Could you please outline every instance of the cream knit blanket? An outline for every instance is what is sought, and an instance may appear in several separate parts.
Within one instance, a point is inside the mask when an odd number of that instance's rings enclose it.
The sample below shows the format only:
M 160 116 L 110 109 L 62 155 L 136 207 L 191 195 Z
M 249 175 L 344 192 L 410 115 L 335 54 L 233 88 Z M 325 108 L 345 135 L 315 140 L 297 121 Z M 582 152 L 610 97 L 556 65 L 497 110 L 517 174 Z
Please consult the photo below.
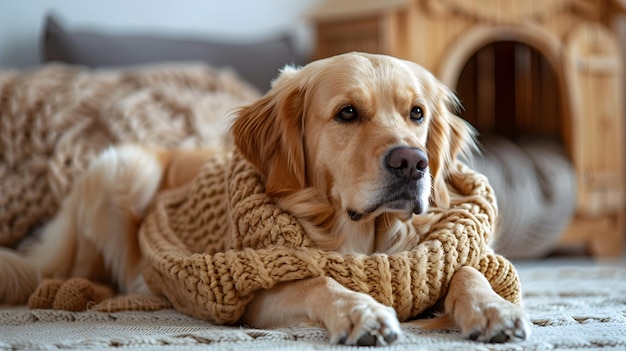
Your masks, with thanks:
M 26 71 L 0 70 L 0 246 L 13 246 L 30 231 L 51 218 L 76 179 L 95 156 L 108 146 L 119 143 L 130 142 L 161 148 L 205 148 L 221 146 L 225 141 L 224 116 L 235 108 L 253 102 L 259 94 L 230 72 L 218 70 L 198 64 L 147 66 L 124 70 L 90 70 L 76 66 L 48 65 Z
M 194 181 L 185 187 L 162 194 L 141 229 L 140 243 L 147 262 L 144 273 L 148 284 L 155 293 L 164 295 L 175 308 L 190 315 L 217 323 L 236 323 L 255 292 L 282 282 L 322 275 L 330 276 L 351 289 L 368 293 L 379 301 L 395 308 L 401 321 L 414 316 L 437 302 L 445 293 L 452 274 L 462 265 L 472 265 L 485 274 L 498 294 L 513 302 L 520 301 L 520 289 L 517 274 L 510 263 L 486 248 L 493 231 L 497 210 L 493 192 L 484 177 L 460 164 L 448 183 L 463 198 L 449 209 L 437 211 L 438 220 L 415 248 L 395 255 L 349 255 L 317 250 L 294 218 L 280 209 L 264 194 L 262 181 L 255 169 L 235 152 L 233 156 L 209 161 Z M 94 155 L 109 144 L 132 141 L 164 147 L 205 147 L 216 141 L 223 142 L 219 132 L 205 126 L 214 126 L 211 115 L 251 101 L 256 94 L 231 76 L 199 66 L 150 68 L 133 71 L 88 71 L 60 66 L 51 66 L 25 73 L 0 72 L 0 185 L 0 245 L 13 245 L 38 224 L 49 219 L 75 179 Z M 45 281 L 31 299 L 35 306 L 75 309 L 75 301 L 62 301 L 48 306 L 49 298 L 59 300 L 61 290 L 68 299 L 87 298 L 79 307 L 97 310 L 154 309 L 167 307 L 167 302 L 136 297 L 99 302 L 113 293 L 109 289 L 80 281 L 74 285 Z

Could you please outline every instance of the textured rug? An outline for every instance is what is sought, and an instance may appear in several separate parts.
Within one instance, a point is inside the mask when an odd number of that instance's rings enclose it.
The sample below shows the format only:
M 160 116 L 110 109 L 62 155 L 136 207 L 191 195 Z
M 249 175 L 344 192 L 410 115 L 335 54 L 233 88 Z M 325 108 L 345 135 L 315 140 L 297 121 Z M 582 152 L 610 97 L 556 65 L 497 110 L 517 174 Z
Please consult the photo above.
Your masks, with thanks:
M 283 349 L 316 350 L 362 349 L 358 347 L 328 345 L 325 331 L 321 328 L 300 326 L 271 330 L 261 330 L 243 327 L 215 326 L 173 311 L 106 313 L 87 312 L 79 313 L 49 310 L 28 310 L 23 307 L 0 308 L 0 350 L 101 349 L 182 350 L 268 350 Z M 431 332 L 422 331 L 407 322 L 403 324 L 405 335 L 398 343 L 380 350 L 613 350 L 626 350 L 626 270 L 612 267 L 551 266 L 543 269 L 536 265 L 521 265 L 519 271 L 524 289 L 524 302 L 534 324 L 530 341 L 514 344 L 483 344 L 465 340 L 454 330 Z

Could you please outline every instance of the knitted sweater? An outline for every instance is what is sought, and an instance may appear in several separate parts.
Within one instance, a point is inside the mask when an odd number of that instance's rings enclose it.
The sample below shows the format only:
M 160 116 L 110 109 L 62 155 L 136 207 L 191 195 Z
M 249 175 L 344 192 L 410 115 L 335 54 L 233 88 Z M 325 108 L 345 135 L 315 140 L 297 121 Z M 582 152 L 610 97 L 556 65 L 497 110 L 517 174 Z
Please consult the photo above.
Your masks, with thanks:
M 460 266 L 469 265 L 478 268 L 487 278 L 497 293 L 516 304 L 520 298 L 520 285 L 514 267 L 501 256 L 493 254 L 486 244 L 492 234 L 497 210 L 493 193 L 485 177 L 459 163 L 457 171 L 450 179 L 450 186 L 462 196 L 451 208 L 445 210 L 415 248 L 394 255 L 376 254 L 345 254 L 317 249 L 294 217 L 277 207 L 265 193 L 261 177 L 255 168 L 236 152 L 232 158 L 216 159 L 206 164 L 193 182 L 186 187 L 165 193 L 158 197 L 153 211 L 146 218 L 140 232 L 141 249 L 147 261 L 144 273 L 147 283 L 154 292 L 166 296 L 176 309 L 196 317 L 220 324 L 236 322 L 244 312 L 246 305 L 260 289 L 270 288 L 278 283 L 325 275 L 333 278 L 348 288 L 369 294 L 381 303 L 394 307 L 400 320 L 406 320 L 434 305 L 445 293 L 451 277 Z

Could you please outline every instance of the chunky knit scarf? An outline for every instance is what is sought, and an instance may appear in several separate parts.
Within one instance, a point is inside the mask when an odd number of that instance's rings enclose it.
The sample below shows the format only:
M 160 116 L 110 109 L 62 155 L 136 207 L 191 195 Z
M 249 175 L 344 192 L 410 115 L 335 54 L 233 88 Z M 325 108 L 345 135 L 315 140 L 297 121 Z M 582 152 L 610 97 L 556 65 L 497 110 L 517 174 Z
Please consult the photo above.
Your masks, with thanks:
M 372 255 L 344 254 L 317 249 L 294 217 L 277 207 L 264 192 L 263 183 L 256 169 L 236 152 L 231 159 L 217 159 L 206 164 L 196 179 L 187 187 L 166 193 L 159 197 L 152 213 L 147 217 L 141 230 L 140 241 L 147 263 L 144 275 L 148 284 L 154 292 L 162 294 L 180 311 L 216 323 L 234 323 L 240 318 L 247 304 L 260 289 L 267 289 L 279 283 L 323 275 L 329 276 L 353 290 L 369 294 L 382 303 L 393 306 L 402 321 L 415 316 L 436 303 L 443 295 L 454 272 L 463 265 L 475 266 L 488 278 L 496 292 L 513 303 L 520 300 L 520 288 L 517 275 L 513 267 L 506 259 L 491 252 L 486 244 L 492 234 L 497 210 L 493 193 L 485 178 L 459 163 L 450 184 L 462 197 L 453 207 L 440 213 L 437 221 L 416 247 L 395 255 L 376 254 Z

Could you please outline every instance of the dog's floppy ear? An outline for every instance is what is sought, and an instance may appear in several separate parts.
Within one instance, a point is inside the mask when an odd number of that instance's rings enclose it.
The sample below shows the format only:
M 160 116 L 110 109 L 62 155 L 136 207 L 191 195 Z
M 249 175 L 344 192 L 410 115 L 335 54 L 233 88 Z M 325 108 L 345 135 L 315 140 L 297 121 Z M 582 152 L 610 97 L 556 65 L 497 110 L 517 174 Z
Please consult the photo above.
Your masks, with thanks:
M 232 129 L 235 144 L 240 151 L 265 177 L 266 193 L 275 196 L 285 195 L 295 190 L 304 188 L 306 184 L 306 175 L 304 155 L 302 122 L 303 114 L 303 88 L 299 83 L 299 69 L 287 66 L 273 83 L 272 88 L 265 96 L 253 104 L 239 110 Z
M 437 81 L 437 100 L 436 113 L 431 120 L 428 134 L 427 145 L 431 175 L 433 179 L 433 190 L 432 199 L 435 206 L 442 208 L 449 207 L 450 197 L 446 183 L 450 173 L 454 171 L 454 163 L 459 156 L 470 157 L 471 153 L 476 147 L 475 130 L 464 120 L 456 115 L 462 111 L 462 107 L 457 97 L 444 85 Z

